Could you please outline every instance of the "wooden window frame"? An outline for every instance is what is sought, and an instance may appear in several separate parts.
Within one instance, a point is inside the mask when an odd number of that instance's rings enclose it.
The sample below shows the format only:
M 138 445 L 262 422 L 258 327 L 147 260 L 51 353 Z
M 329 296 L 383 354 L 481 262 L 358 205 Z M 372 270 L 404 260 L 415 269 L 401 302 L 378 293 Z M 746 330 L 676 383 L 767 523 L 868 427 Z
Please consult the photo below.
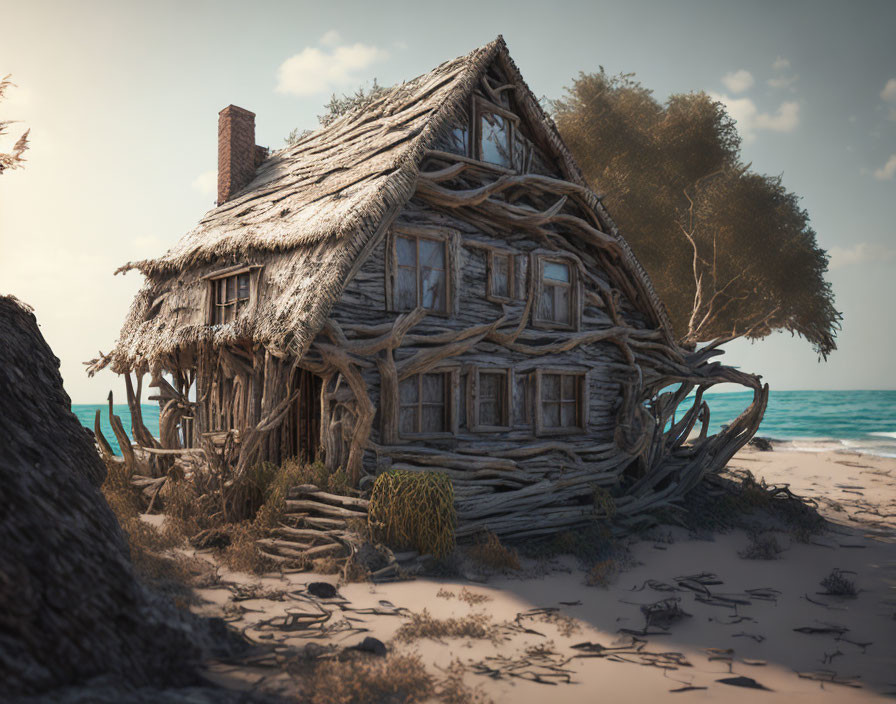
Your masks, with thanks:
M 512 412 L 513 374 L 511 368 L 499 366 L 476 366 L 471 369 L 468 376 L 469 380 L 468 426 L 472 432 L 501 432 L 511 430 L 513 421 Z M 481 378 L 482 374 L 500 375 L 504 377 L 504 389 L 501 413 L 503 422 L 496 425 L 483 425 L 480 420 L 480 402 Z
M 535 435 L 540 436 L 566 435 L 583 434 L 587 432 L 588 406 L 588 375 L 586 369 L 555 368 L 550 367 L 535 369 L 535 406 L 534 413 Z M 543 379 L 545 375 L 575 376 L 576 380 L 576 415 L 577 425 L 569 427 L 545 427 L 544 423 L 542 390 L 543 386 Z M 562 378 L 561 380 L 561 400 L 562 398 Z
M 436 368 L 422 371 L 399 380 L 395 387 L 395 399 L 394 436 L 400 440 L 443 439 L 456 437 L 458 431 L 458 410 L 457 406 L 458 396 L 457 392 L 460 376 L 460 366 L 441 366 Z M 422 381 L 421 377 L 426 374 L 444 374 L 446 378 L 446 391 L 445 402 L 448 413 L 447 424 L 448 430 L 441 432 L 417 432 L 411 433 L 403 432 L 400 427 L 401 397 L 400 390 L 401 384 L 411 378 L 418 378 L 418 412 L 417 427 L 420 427 L 422 420 Z
M 579 330 L 581 325 L 582 309 L 582 303 L 581 278 L 579 268 L 579 260 L 571 254 L 557 253 L 533 253 L 534 260 L 529 268 L 535 276 L 534 287 L 534 299 L 532 307 L 532 327 L 550 330 Z M 569 322 L 565 323 L 553 320 L 542 319 L 538 317 L 539 306 L 544 289 L 544 262 L 552 262 L 561 263 L 569 267 L 570 274 L 569 291 Z
M 536 367 L 523 370 L 513 370 L 511 381 L 513 385 L 511 392 L 511 406 L 512 406 L 513 390 L 515 390 L 517 379 L 529 377 L 529 383 L 528 387 L 529 391 L 528 397 L 522 400 L 523 407 L 529 417 L 529 423 L 517 423 L 514 418 L 513 409 L 511 407 L 511 415 L 510 420 L 512 429 L 529 431 L 535 433 L 535 408 L 537 399 L 535 385 Z
M 216 271 L 202 277 L 201 280 L 206 281 L 208 288 L 206 318 L 209 325 L 226 325 L 236 321 L 243 311 L 254 308 L 258 299 L 258 281 L 262 265 L 237 265 Z M 236 295 L 238 296 L 238 277 L 242 275 L 248 275 L 248 297 L 244 299 L 236 299 L 223 305 L 218 304 L 217 292 L 220 282 L 233 278 L 237 278 L 235 287 Z M 230 320 L 225 322 L 216 320 L 218 308 L 234 306 L 234 315 Z M 240 300 L 245 300 L 245 305 L 240 305 Z
M 397 308 L 398 259 L 397 242 L 399 237 L 412 237 L 418 239 L 426 239 L 443 243 L 445 247 L 445 273 L 446 277 L 445 294 L 446 310 L 425 309 L 428 315 L 449 318 L 453 316 L 456 309 L 456 294 L 458 290 L 455 282 L 459 280 L 458 264 L 460 258 L 457 252 L 461 235 L 455 230 L 433 227 L 400 225 L 391 227 L 387 241 L 387 250 L 385 258 L 386 270 L 386 288 L 385 295 L 387 308 L 390 312 L 405 313 L 410 311 Z M 419 265 L 419 242 L 417 248 L 417 301 L 420 302 L 421 269 Z
M 487 300 L 498 303 L 509 303 L 517 300 L 516 272 L 517 266 L 515 253 L 513 251 L 491 247 L 487 250 L 487 274 L 486 297 Z M 508 261 L 508 283 L 507 288 L 509 296 L 500 296 L 494 292 L 494 278 L 496 270 L 495 261 L 495 257 L 506 257 Z
M 514 152 L 514 132 L 519 129 L 520 117 L 513 112 L 482 97 L 475 96 L 473 101 L 471 133 L 471 157 L 485 164 L 498 168 L 519 171 L 523 166 L 515 163 Z M 498 115 L 508 121 L 508 143 L 511 160 L 511 166 L 506 166 L 485 161 L 482 157 L 482 139 L 481 116 L 482 112 L 490 112 Z

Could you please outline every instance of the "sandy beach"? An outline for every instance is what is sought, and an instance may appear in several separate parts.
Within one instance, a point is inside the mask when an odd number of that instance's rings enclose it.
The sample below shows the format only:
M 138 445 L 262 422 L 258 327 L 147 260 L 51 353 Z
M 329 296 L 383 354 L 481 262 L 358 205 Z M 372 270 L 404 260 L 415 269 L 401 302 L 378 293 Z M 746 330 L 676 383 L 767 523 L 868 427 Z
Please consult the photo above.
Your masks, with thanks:
M 219 569 L 220 583 L 198 591 L 197 613 L 222 616 L 259 645 L 255 654 L 237 663 L 209 663 L 208 677 L 228 686 L 293 694 L 301 690 L 300 680 L 287 675 L 283 664 L 300 653 L 334 652 L 373 636 L 395 651 L 417 653 L 436 677 L 456 660 L 463 664 L 463 681 L 484 701 L 507 702 L 660 701 L 877 701 L 896 696 L 896 459 L 832 452 L 760 451 L 749 449 L 737 454 L 728 467 L 749 470 L 772 485 L 788 483 L 795 493 L 815 500 L 830 529 L 806 543 L 783 533 L 775 537 L 782 550 L 776 560 L 745 559 L 739 555 L 750 541 L 744 529 L 696 537 L 683 528 L 661 527 L 630 543 L 630 561 L 604 586 L 587 586 L 583 569 L 572 556 L 539 561 L 522 559 L 522 571 L 474 579 L 424 577 L 388 584 L 354 583 L 338 586 L 338 597 L 320 600 L 307 594 L 306 584 L 317 581 L 336 583 L 334 576 L 296 573 L 255 577 Z M 402 635 L 424 609 L 435 619 L 476 617 L 488 636 L 435 639 Z M 641 606 L 670 598 L 687 615 L 647 628 Z M 857 587 L 856 597 L 830 596 L 819 583 L 836 568 Z

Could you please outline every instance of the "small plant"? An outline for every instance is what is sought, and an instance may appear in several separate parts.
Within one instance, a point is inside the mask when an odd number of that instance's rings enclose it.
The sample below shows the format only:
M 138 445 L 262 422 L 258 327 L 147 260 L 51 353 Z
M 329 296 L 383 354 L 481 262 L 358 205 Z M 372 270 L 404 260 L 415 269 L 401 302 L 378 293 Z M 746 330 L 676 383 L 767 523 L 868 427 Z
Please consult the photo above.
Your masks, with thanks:
M 586 584 L 589 586 L 597 586 L 607 588 L 611 580 L 618 572 L 618 566 L 615 560 L 611 559 L 607 559 L 595 563 L 586 575 Z
M 468 553 L 471 559 L 479 565 L 501 571 L 511 570 L 515 571 L 521 569 L 518 555 L 516 551 L 503 545 L 497 535 L 489 531 L 484 531 L 477 543 L 469 548 Z
M 826 590 L 823 594 L 837 596 L 854 598 L 859 594 L 854 581 L 844 576 L 849 573 L 834 567 L 831 573 L 819 583 Z
M 488 613 L 476 612 L 461 618 L 438 619 L 431 616 L 426 608 L 420 613 L 411 613 L 408 621 L 400 626 L 394 637 L 401 642 L 410 642 L 423 638 L 429 638 L 434 640 L 441 641 L 446 638 L 466 638 L 488 640 L 498 644 L 500 640 L 500 627 L 492 622 Z
M 593 490 L 593 501 L 596 515 L 600 518 L 612 521 L 616 514 L 616 506 L 615 501 L 611 494 L 605 489 L 596 485 Z
M 377 704 L 388 702 L 412 704 L 431 700 L 435 686 L 434 678 L 426 671 L 420 655 L 390 653 L 381 658 L 359 657 L 343 660 L 325 660 L 317 664 L 307 681 L 307 689 L 312 704 Z
M 400 470 L 389 470 L 376 477 L 370 497 L 368 519 L 371 533 L 377 540 L 398 548 L 412 548 L 423 554 L 430 554 L 438 558 L 447 556 L 454 549 L 456 518 L 453 486 L 447 474 L 439 472 L 416 472 Z
M 760 560 L 772 560 L 777 559 L 782 550 L 775 536 L 770 534 L 754 533 L 750 535 L 750 542 L 747 547 L 739 552 L 740 556 L 745 559 Z

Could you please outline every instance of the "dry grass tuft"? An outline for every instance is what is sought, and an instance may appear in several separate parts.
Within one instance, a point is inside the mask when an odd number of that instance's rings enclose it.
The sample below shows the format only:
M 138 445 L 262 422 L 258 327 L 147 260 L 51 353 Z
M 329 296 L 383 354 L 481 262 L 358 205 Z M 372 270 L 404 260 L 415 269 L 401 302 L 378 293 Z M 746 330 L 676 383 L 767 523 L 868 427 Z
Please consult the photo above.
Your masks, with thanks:
M 834 568 L 831 573 L 819 583 L 826 590 L 823 594 L 847 597 L 857 597 L 858 591 L 854 581 L 845 576 L 846 572 L 838 568 Z
M 591 567 L 586 576 L 586 582 L 587 586 L 597 586 L 607 588 L 611 580 L 619 572 L 619 567 L 616 561 L 612 559 L 606 559 L 596 563 Z
M 515 570 L 521 570 L 518 553 L 514 550 L 503 545 L 497 535 L 486 530 L 477 543 L 469 548 L 468 554 L 477 564 L 500 571 Z
M 262 554 L 258 549 L 255 541 L 262 537 L 262 533 L 254 524 L 247 522 L 242 522 L 231 527 L 230 534 L 231 541 L 227 547 L 220 551 L 220 559 L 232 570 L 259 575 L 271 570 L 275 567 L 275 562 Z
M 390 653 L 381 658 L 361 657 L 344 660 L 332 660 L 320 662 L 314 669 L 307 681 L 307 689 L 312 704 L 409 704 L 431 700 L 435 692 L 435 678 L 427 672 L 419 655 Z
M 423 638 L 428 638 L 439 641 L 448 638 L 467 638 L 488 640 L 496 644 L 501 641 L 500 632 L 500 627 L 492 622 L 490 615 L 479 612 L 460 618 L 437 619 L 433 617 L 426 608 L 420 613 L 410 613 L 409 621 L 403 624 L 396 633 L 395 638 L 401 642 L 410 642 Z
M 747 547 L 739 552 L 740 556 L 745 559 L 760 560 L 772 560 L 777 559 L 779 555 L 783 550 L 774 535 L 768 534 L 754 533 L 750 535 L 750 542 Z
M 492 700 L 488 697 L 480 687 L 473 689 L 465 684 L 464 679 L 466 668 L 460 659 L 455 659 L 444 671 L 446 676 L 438 683 L 435 694 L 436 698 L 444 704 L 492 704 Z

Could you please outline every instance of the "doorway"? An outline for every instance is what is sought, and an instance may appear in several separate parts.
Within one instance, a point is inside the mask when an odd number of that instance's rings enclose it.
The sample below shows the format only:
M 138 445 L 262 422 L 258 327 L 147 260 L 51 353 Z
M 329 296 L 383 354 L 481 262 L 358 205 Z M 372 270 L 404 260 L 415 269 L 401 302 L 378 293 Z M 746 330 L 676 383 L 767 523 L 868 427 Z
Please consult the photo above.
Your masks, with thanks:
M 294 413 L 294 441 L 295 455 L 305 462 L 310 463 L 321 459 L 320 446 L 321 400 L 322 381 L 320 377 L 306 370 L 297 370 L 294 388 L 298 389 Z

